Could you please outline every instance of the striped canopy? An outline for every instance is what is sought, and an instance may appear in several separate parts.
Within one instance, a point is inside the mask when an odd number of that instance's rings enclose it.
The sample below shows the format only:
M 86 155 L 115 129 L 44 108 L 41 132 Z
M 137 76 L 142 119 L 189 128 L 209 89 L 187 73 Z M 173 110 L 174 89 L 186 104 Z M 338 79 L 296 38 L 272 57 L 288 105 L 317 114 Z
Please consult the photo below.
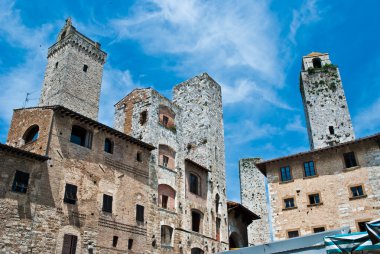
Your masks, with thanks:
M 376 220 L 368 223 L 366 225 L 367 232 L 354 233 L 337 235 L 329 237 L 324 238 L 326 249 L 327 254 L 338 253 L 352 253 L 356 251 L 373 250 L 380 250 L 380 220 Z

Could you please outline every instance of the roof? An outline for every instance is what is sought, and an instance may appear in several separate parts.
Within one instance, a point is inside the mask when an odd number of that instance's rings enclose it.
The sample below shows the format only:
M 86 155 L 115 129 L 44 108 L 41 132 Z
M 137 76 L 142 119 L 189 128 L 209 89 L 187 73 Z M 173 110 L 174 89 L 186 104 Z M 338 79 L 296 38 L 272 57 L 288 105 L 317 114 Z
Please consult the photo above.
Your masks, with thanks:
M 312 52 L 307 55 L 303 57 L 314 57 L 318 56 L 327 55 L 328 53 L 313 52 Z
M 248 225 L 254 220 L 260 219 L 260 217 L 241 204 L 233 201 L 227 201 L 227 204 L 228 212 L 235 210 L 240 214 L 243 216 L 244 220 L 248 221 L 249 222 Z
M 266 175 L 266 165 L 272 163 L 285 160 L 292 159 L 299 157 L 301 157 L 308 156 L 313 154 L 322 153 L 343 147 L 373 140 L 380 142 L 380 133 L 376 133 L 376 134 L 369 136 L 361 138 L 355 140 L 326 147 L 299 153 L 281 157 L 273 159 L 263 161 L 255 164 L 264 175 Z
M 127 141 L 138 145 L 149 150 L 153 150 L 156 149 L 154 146 L 137 139 L 119 131 L 92 119 L 82 115 L 67 108 L 62 106 L 56 105 L 54 106 L 47 106 L 35 107 L 16 109 L 14 111 L 33 109 L 50 109 L 56 112 L 59 112 L 66 115 L 79 120 L 91 126 L 97 127 L 97 128 L 107 132 L 114 136 L 118 137 Z
M 40 155 L 35 153 L 30 152 L 22 149 L 3 144 L 0 143 L 0 151 L 4 151 L 4 152 L 12 154 L 29 158 L 39 161 L 45 161 L 51 158 L 48 158 L 50 157 Z
M 208 172 L 210 172 L 212 171 L 203 166 L 195 162 L 190 159 L 186 158 L 185 161 L 186 162 L 188 162 L 199 168 L 204 170 Z

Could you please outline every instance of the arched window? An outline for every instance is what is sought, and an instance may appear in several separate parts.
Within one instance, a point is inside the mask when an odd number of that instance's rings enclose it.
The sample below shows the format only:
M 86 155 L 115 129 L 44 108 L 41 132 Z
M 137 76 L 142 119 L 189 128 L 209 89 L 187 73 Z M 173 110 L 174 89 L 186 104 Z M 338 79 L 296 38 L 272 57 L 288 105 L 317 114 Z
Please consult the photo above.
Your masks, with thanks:
M 159 165 L 160 165 L 166 168 L 174 170 L 175 168 L 175 158 L 176 154 L 175 150 L 170 147 L 169 146 L 160 144 L 159 147 Z
M 175 122 L 174 124 L 175 115 L 174 111 L 170 108 L 164 105 L 159 105 L 159 123 L 163 126 L 171 130 L 175 131 Z
M 202 220 L 203 215 L 200 211 L 196 210 L 192 210 L 192 214 L 191 212 L 192 218 L 192 231 L 201 233 L 202 227 Z
M 191 254 L 204 254 L 204 251 L 199 248 L 192 248 L 191 250 Z
M 175 196 L 176 194 L 174 189 L 168 185 L 164 184 L 160 184 L 158 187 L 158 203 L 159 207 L 169 210 L 174 210 L 175 208 Z
M 321 68 L 322 67 L 322 63 L 320 58 L 314 58 L 312 59 L 313 67 L 316 68 Z
M 161 228 L 161 245 L 164 246 L 171 246 L 172 244 L 172 238 L 173 228 L 169 226 L 165 225 L 162 225 Z
M 220 197 L 219 194 L 216 194 L 215 199 L 215 210 L 216 214 L 218 214 L 219 208 Z
M 110 139 L 106 138 L 105 140 L 104 147 L 104 151 L 111 154 L 113 153 L 113 143 Z
M 92 133 L 81 127 L 76 125 L 73 125 L 70 139 L 70 142 L 75 143 L 75 144 L 89 148 L 91 148 L 92 138 Z
M 25 143 L 26 144 L 34 141 L 37 140 L 39 133 L 39 127 L 38 125 L 34 125 L 30 127 L 29 127 L 27 131 L 25 133 L 23 138 Z
M 200 195 L 200 184 L 199 177 L 196 175 L 192 173 L 190 173 L 189 176 L 189 191 L 194 194 L 199 195 Z

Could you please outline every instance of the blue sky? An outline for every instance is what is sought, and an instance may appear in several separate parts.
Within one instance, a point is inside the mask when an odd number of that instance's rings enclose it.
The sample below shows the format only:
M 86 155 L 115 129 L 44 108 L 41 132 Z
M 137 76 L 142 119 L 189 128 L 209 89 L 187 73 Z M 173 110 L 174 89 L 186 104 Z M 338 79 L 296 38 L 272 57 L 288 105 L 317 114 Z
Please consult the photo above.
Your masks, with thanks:
M 258 1 L 246 0 L 233 1 L 225 0 L 202 1 L 196 0 L 167 1 L 155 0 L 125 1 L 108 0 L 100 1 L 44 1 L 23 1 L 1 0 L 0 5 L 0 105 L 0 142 L 5 143 L 13 108 L 22 108 L 27 91 L 31 93 L 27 106 L 35 106 L 38 102 L 46 61 L 47 48 L 54 43 L 66 17 L 71 16 L 75 27 L 81 32 L 101 43 L 108 56 L 104 69 L 100 111 L 100 121 L 113 126 L 113 104 L 136 87 L 153 87 L 170 98 L 171 89 L 174 85 L 203 72 L 209 73 L 222 87 L 223 95 L 226 150 L 227 189 L 228 199 L 239 201 L 238 172 L 238 160 L 247 157 L 260 157 L 267 159 L 307 150 L 309 148 L 299 87 L 299 74 L 302 56 L 314 51 L 328 52 L 333 63 L 339 66 L 357 138 L 380 131 L 380 50 L 379 17 L 380 2 L 375 0 L 352 1 L 346 0 L 287 0 Z

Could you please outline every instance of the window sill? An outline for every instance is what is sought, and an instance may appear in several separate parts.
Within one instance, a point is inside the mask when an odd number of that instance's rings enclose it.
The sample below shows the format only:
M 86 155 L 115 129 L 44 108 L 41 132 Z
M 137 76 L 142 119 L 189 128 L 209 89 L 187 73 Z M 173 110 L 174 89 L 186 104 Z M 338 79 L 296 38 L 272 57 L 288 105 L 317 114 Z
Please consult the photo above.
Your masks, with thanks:
M 294 179 L 286 181 L 280 181 L 279 184 L 285 184 L 289 183 L 294 182 Z
M 310 176 L 304 176 L 303 179 L 307 179 L 319 177 L 319 175 L 317 174 Z
M 310 204 L 306 206 L 308 207 L 315 207 L 323 205 L 323 202 L 316 204 Z
M 161 168 L 167 170 L 174 173 L 176 173 L 178 172 L 173 169 L 171 169 L 162 165 L 157 165 Z
M 365 198 L 367 198 L 367 195 L 364 195 L 360 196 L 350 197 L 349 200 L 355 200 Z
M 177 212 L 172 210 L 167 209 L 160 207 L 158 208 L 159 210 L 160 211 L 172 214 L 177 214 Z
M 343 172 L 346 172 L 355 170 L 361 167 L 360 166 L 359 164 L 358 166 L 356 166 L 348 168 L 343 168 Z
M 298 208 L 296 205 L 295 207 L 283 208 L 282 211 L 293 210 Z
M 161 248 L 169 249 L 173 249 L 174 247 L 170 245 L 161 244 Z
M 161 122 L 159 120 L 159 123 L 158 121 L 159 125 L 175 134 L 176 134 L 177 131 L 175 126 L 172 127 L 166 126 Z

